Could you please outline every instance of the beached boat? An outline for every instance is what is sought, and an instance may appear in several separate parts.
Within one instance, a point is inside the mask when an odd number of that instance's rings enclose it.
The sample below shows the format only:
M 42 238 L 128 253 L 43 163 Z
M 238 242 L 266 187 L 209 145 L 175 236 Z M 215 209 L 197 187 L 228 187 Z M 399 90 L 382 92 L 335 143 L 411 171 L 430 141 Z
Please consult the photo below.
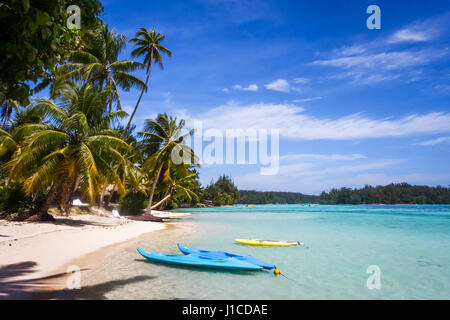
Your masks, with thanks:
M 137 251 L 148 260 L 153 262 L 184 266 L 227 270 L 244 271 L 254 271 L 261 270 L 261 267 L 235 258 L 229 258 L 225 259 L 213 258 L 197 255 L 196 254 L 180 255 L 165 254 L 161 253 L 148 251 L 138 248 Z
M 244 256 L 226 252 L 222 251 L 214 251 L 202 250 L 188 247 L 181 244 L 177 244 L 180 251 L 184 254 L 196 254 L 202 256 L 214 258 L 224 259 L 229 258 L 233 258 L 253 264 L 269 270 L 276 268 L 275 265 L 265 262 L 254 257 L 250 255 Z
M 235 242 L 241 244 L 257 246 L 290 246 L 303 245 L 303 243 L 298 241 L 293 241 L 275 240 L 255 239 L 235 239 Z

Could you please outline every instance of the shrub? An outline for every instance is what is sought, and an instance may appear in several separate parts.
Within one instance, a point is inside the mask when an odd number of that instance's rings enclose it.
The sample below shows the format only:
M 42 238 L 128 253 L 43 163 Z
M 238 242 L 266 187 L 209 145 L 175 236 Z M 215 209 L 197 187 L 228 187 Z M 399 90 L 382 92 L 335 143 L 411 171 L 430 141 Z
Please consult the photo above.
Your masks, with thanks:
M 119 207 L 121 214 L 130 215 L 134 215 L 142 213 L 142 211 L 146 206 L 148 202 L 147 197 L 145 194 L 141 193 L 128 193 L 126 196 L 119 200 Z
M 19 221 L 24 220 L 28 217 L 29 213 L 29 209 L 33 207 L 33 202 L 31 198 L 27 197 L 20 186 L 9 186 L 5 187 L 0 187 L 0 218 L 5 218 L 9 220 Z

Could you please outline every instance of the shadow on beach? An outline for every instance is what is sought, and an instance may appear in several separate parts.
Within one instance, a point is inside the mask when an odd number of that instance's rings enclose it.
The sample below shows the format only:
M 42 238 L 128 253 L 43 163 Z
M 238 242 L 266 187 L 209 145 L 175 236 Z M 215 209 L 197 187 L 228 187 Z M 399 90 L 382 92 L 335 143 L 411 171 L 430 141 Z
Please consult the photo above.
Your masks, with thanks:
M 55 281 L 61 284 L 62 279 L 66 278 L 69 274 L 65 272 L 55 274 L 48 276 L 30 279 L 16 280 L 14 278 L 27 275 L 33 273 L 37 263 L 33 261 L 28 261 L 8 265 L 0 266 L 0 299 L 10 300 L 11 299 L 34 299 L 38 300 L 57 299 L 87 299 L 98 300 L 107 299 L 106 294 L 116 288 L 132 283 L 157 278 L 153 276 L 137 276 L 126 279 L 108 281 L 103 283 L 87 286 L 80 289 L 66 289 L 58 290 L 52 289 L 51 281 Z M 82 272 L 90 269 L 81 269 Z
M 51 223 L 51 224 L 58 225 L 69 226 L 78 227 L 89 226 L 110 227 L 114 225 L 115 225 L 116 220 L 110 221 L 103 221 L 105 222 L 95 221 L 78 220 L 67 218 L 59 218 L 52 222 Z

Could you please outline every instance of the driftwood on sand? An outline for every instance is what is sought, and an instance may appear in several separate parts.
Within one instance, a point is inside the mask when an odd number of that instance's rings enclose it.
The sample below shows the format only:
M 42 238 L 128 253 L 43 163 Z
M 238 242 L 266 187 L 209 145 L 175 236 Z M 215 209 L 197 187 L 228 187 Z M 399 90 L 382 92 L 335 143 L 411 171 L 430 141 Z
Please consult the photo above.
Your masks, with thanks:
M 129 216 L 126 218 L 133 220 L 138 221 L 142 221 L 159 222 L 163 222 L 163 219 L 159 217 L 157 217 L 151 214 L 145 213 L 135 216 Z

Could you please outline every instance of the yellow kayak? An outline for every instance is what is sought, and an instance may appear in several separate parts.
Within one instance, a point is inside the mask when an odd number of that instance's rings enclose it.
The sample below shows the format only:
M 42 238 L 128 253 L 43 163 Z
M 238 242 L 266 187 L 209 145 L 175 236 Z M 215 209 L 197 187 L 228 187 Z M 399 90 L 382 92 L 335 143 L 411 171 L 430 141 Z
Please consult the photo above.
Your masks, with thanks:
M 304 244 L 298 241 L 294 241 L 274 240 L 254 239 L 235 239 L 235 242 L 241 244 L 259 246 L 289 246 L 302 245 Z

